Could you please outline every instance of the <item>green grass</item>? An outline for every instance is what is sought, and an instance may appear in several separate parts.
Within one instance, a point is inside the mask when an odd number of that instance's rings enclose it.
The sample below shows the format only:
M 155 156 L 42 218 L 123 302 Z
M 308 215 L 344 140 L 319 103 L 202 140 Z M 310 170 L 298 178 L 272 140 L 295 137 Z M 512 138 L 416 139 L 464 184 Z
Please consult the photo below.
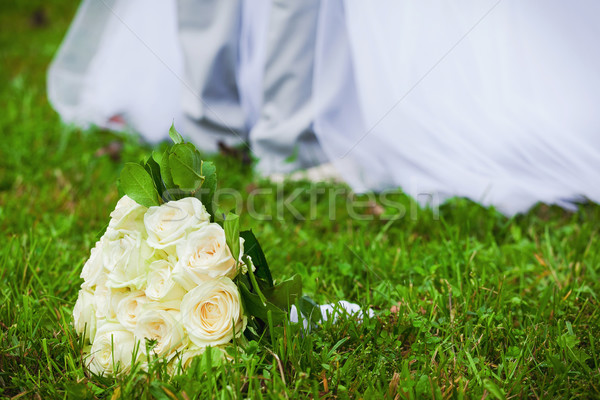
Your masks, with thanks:
M 82 347 L 69 322 L 80 283 L 79 272 L 118 197 L 115 183 L 122 163 L 94 154 L 115 139 L 123 143 L 121 161 L 137 161 L 151 149 L 134 137 L 97 131 L 85 132 L 62 125 L 45 97 L 45 71 L 75 11 L 76 1 L 36 2 L 7 2 L 0 4 L 0 131 L 0 396 L 43 399 L 62 398 L 302 398 L 600 398 L 600 315 L 598 308 L 600 251 L 599 240 L 600 206 L 584 205 L 573 213 L 541 205 L 527 214 L 510 219 L 466 200 L 454 199 L 440 208 L 439 218 L 430 210 L 418 209 L 413 217 L 352 219 L 347 210 L 348 191 L 343 186 L 319 185 L 326 193 L 316 195 L 315 219 L 299 220 L 286 211 L 281 219 L 251 220 L 246 212 L 241 225 L 253 228 L 262 243 L 275 277 L 286 278 L 297 272 L 303 275 L 305 292 L 321 303 L 344 299 L 372 307 L 377 315 L 360 323 L 350 319 L 326 324 L 306 335 L 296 326 L 285 325 L 276 339 L 231 350 L 236 360 L 210 368 L 200 363 L 183 376 L 169 377 L 160 361 L 152 364 L 148 373 L 138 371 L 121 378 L 94 377 L 82 368 Z M 275 188 L 232 157 L 214 156 L 223 188 L 238 188 L 246 199 L 253 189 Z M 303 192 L 291 203 L 304 215 L 310 215 L 309 183 L 285 183 L 284 193 Z M 266 213 L 277 212 L 275 197 L 263 196 L 257 200 L 258 209 Z M 49 18 L 46 26 L 32 27 L 30 14 L 42 6 Z M 392 198 L 409 209 L 415 205 L 399 192 Z M 334 204 L 335 218 L 329 218 L 330 203 Z M 330 189 L 342 193 L 334 197 Z

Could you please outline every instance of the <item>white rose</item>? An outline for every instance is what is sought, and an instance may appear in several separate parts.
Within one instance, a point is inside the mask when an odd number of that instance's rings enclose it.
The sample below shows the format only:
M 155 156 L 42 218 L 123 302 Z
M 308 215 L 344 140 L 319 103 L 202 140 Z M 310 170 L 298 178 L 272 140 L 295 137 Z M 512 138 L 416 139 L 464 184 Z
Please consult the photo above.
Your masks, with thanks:
M 198 347 L 194 346 L 189 346 L 191 347 L 182 351 L 180 359 L 181 359 L 181 366 L 182 370 L 189 368 L 193 360 L 197 357 L 203 355 L 207 348 Z
M 169 365 L 170 373 L 174 375 L 183 371 L 190 367 L 193 361 L 197 357 L 202 357 L 209 347 L 198 347 L 191 343 L 189 346 L 183 349 L 170 361 Z M 211 357 L 212 365 L 215 366 L 219 364 L 223 359 L 232 359 L 222 347 L 217 347 L 211 346 Z
M 117 372 L 114 367 L 117 366 L 120 372 L 126 373 L 131 367 L 133 354 L 136 343 L 133 334 L 117 323 L 107 323 L 100 328 L 97 332 L 91 348 L 88 360 L 88 368 L 93 372 L 100 375 L 104 374 L 111 375 Z
M 233 279 L 237 274 L 236 263 L 226 243 L 225 233 L 222 227 L 216 223 L 211 223 L 205 227 L 189 234 L 187 239 L 177 245 L 177 255 L 179 259 L 173 271 L 173 279 L 188 290 L 202 283 L 217 277 L 226 276 Z
M 166 249 L 171 248 L 176 245 L 179 241 L 184 240 L 188 232 L 197 229 L 206 224 L 210 221 L 210 216 L 203 205 L 197 198 L 191 197 L 187 197 L 180 200 L 167 202 L 159 206 L 150 207 L 144 216 L 144 223 L 148 236 L 148 244 L 155 249 Z
M 152 351 L 159 356 L 165 356 L 170 354 L 176 350 L 184 347 L 187 343 L 180 317 L 180 313 L 178 310 L 168 309 L 159 303 L 148 303 L 143 309 L 142 313 L 139 315 L 134 332 L 135 338 L 141 342 L 141 351 L 146 353 L 145 339 L 156 339 L 156 344 Z
M 143 222 L 144 214 L 147 212 L 148 208 L 137 203 L 125 194 L 118 202 L 114 211 L 110 213 L 111 219 L 109 223 L 109 228 L 116 231 L 143 231 Z
M 172 279 L 173 262 L 173 258 L 168 259 L 159 259 L 150 264 L 150 270 L 147 277 L 147 285 L 145 291 L 146 295 L 150 300 L 159 301 L 165 301 L 180 300 L 186 292 L 184 288 Z
M 201 348 L 192 344 L 179 352 L 171 359 L 168 365 L 168 370 L 170 375 L 176 375 L 181 373 L 188 368 L 189 368 L 194 358 L 203 355 L 206 349 L 207 348 Z
M 111 290 L 106 285 L 106 276 L 103 280 L 102 278 L 97 284 L 94 291 L 94 300 L 96 307 L 96 318 L 107 318 L 110 314 L 110 302 Z
M 80 276 L 84 281 L 82 288 L 91 289 L 97 285 L 102 278 L 105 278 L 106 274 L 103 264 L 103 250 L 105 241 L 102 239 L 96 243 L 95 247 L 91 249 L 90 256 L 84 265 Z
M 85 334 L 84 339 L 88 339 L 92 341 L 96 332 L 96 305 L 94 297 L 94 293 L 85 289 L 79 291 L 78 297 L 73 310 L 73 326 L 78 334 Z
M 203 283 L 186 294 L 183 298 L 181 304 L 181 315 L 182 321 L 191 341 L 197 346 L 204 347 L 209 345 L 214 346 L 230 342 L 234 337 L 234 327 L 236 337 L 240 336 L 246 328 L 247 319 L 243 311 L 237 286 L 228 277 L 222 277 Z
M 96 316 L 98 320 L 105 320 L 113 322 L 116 322 L 116 311 L 118 308 L 118 303 L 124 295 L 130 292 L 130 290 L 126 288 L 116 289 L 112 289 L 106 286 L 107 278 L 105 277 L 100 279 L 94 292 L 94 298 L 96 306 Z
M 118 239 L 107 241 L 103 250 L 103 263 L 108 272 L 108 279 L 107 286 L 114 288 L 118 288 L 129 287 L 139 289 L 145 285 L 149 264 L 148 260 L 152 257 L 153 251 L 146 243 L 140 232 L 131 232 Z
M 136 326 L 139 315 L 142 313 L 144 305 L 148 303 L 148 300 L 143 291 L 137 291 L 133 292 L 129 292 L 121 296 L 120 300 L 117 307 L 116 316 L 119 323 L 125 328 L 133 332 Z

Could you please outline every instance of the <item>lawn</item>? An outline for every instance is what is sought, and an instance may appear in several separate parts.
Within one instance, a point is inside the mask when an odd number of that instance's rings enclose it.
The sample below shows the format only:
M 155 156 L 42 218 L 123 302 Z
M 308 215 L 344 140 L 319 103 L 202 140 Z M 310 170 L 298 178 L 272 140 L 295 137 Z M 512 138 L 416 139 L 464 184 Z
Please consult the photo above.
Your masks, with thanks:
M 305 293 L 321 304 L 343 299 L 370 307 L 376 315 L 361 322 L 349 317 L 307 332 L 292 324 L 284 324 L 278 336 L 260 343 L 250 342 L 231 348 L 232 361 L 209 364 L 203 359 L 184 375 L 169 376 L 161 360 L 151 363 L 149 372 L 137 371 L 118 378 L 93 376 L 83 368 L 82 345 L 69 322 L 81 281 L 79 273 L 119 196 L 116 183 L 123 162 L 140 160 L 152 148 L 132 135 L 95 130 L 85 131 L 63 125 L 46 100 L 45 71 L 66 30 L 78 4 L 74 1 L 8 1 L 0 3 L 0 130 L 0 228 L 0 398 L 149 398 L 166 399 L 243 398 L 600 398 L 600 314 L 598 307 L 600 260 L 600 206 L 584 203 L 574 213 L 541 204 L 525 215 L 509 218 L 464 199 L 453 199 L 437 209 L 419 208 L 399 191 L 373 205 L 365 196 L 355 197 L 344 185 L 299 183 L 273 184 L 257 175 L 240 158 L 229 155 L 207 156 L 217 165 L 221 189 L 236 189 L 241 195 L 242 227 L 252 228 L 262 243 L 274 275 L 282 280 L 298 272 L 303 277 Z M 221 198 L 224 205 L 235 206 L 234 196 Z M 250 218 L 249 197 L 257 215 Z M 105 151 L 111 142 L 118 152 Z M 282 208 L 282 197 L 291 206 Z

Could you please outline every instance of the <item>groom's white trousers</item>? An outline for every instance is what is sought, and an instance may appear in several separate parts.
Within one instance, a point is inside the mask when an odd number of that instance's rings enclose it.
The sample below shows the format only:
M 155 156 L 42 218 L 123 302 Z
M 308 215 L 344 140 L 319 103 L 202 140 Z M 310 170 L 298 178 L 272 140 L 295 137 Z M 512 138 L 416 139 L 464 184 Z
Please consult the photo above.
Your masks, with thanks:
M 179 34 L 184 57 L 184 80 L 189 87 L 183 90 L 182 108 L 185 116 L 184 130 L 201 148 L 214 151 L 218 140 L 231 145 L 249 141 L 254 155 L 260 159 L 259 168 L 263 173 L 288 171 L 321 163 L 326 159 L 311 128 L 315 113 L 312 97 L 313 71 L 319 0 L 288 1 L 284 0 L 271 0 L 268 4 L 261 0 L 244 3 L 240 0 L 178 0 Z M 240 49 L 240 40 L 245 40 L 248 34 L 254 38 L 252 55 L 240 58 L 240 53 L 249 49 Z M 250 64 L 260 72 L 253 75 L 243 74 Z M 240 29 L 250 23 L 256 26 L 241 34 Z M 255 30 L 264 31 L 261 36 Z

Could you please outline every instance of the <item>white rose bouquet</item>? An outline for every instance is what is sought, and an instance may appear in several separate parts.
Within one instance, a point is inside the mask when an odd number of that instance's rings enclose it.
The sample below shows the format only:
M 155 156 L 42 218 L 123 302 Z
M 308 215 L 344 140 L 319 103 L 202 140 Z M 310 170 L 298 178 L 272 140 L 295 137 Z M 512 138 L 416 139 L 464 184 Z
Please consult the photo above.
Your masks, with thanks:
M 211 163 L 202 161 L 196 148 L 181 137 L 172 126 L 170 135 L 175 144 L 162 154 L 155 153 L 139 164 L 129 163 L 124 166 L 120 179 L 120 186 L 125 195 L 118 201 L 105 233 L 96 244 L 82 270 L 83 283 L 73 311 L 73 323 L 76 330 L 88 344 L 86 364 L 91 371 L 98 374 L 113 374 L 129 371 L 133 363 L 145 364 L 150 357 L 164 357 L 185 367 L 194 356 L 199 355 L 208 347 L 224 346 L 242 337 L 259 338 L 268 327 L 281 322 L 294 304 L 298 304 L 305 315 L 312 314 L 313 301 L 301 296 L 302 285 L 298 275 L 275 286 L 261 247 L 251 231 L 240 232 L 238 215 L 217 212 L 213 199 L 217 184 L 215 166 Z

